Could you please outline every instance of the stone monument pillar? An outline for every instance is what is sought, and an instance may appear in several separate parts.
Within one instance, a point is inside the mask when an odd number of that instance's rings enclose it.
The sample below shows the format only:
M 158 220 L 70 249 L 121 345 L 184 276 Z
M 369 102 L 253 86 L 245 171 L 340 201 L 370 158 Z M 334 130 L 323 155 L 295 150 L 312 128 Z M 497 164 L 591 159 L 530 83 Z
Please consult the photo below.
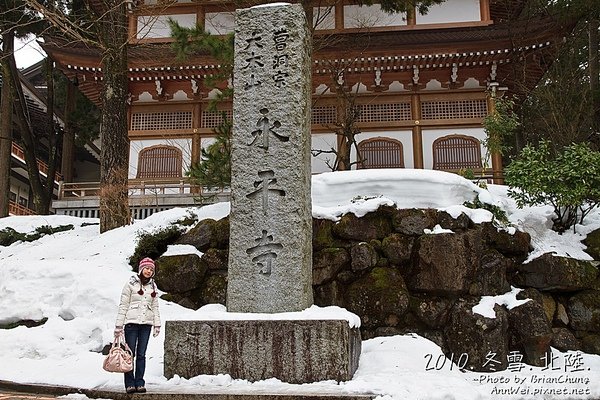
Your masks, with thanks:
M 278 3 L 236 11 L 231 203 L 227 303 L 227 312 L 220 321 L 166 321 L 164 368 L 166 378 L 176 375 L 188 378 L 201 374 L 225 374 L 252 381 L 275 377 L 285 382 L 302 383 L 329 380 L 350 380 L 358 366 L 361 344 L 360 331 L 341 315 L 338 319 L 303 318 L 258 318 L 248 314 L 248 319 L 239 319 L 239 314 L 232 320 L 229 313 L 276 313 L 302 311 L 312 305 L 312 230 L 310 155 L 311 45 L 304 12 L 300 5 Z
M 230 240 L 228 275 L 227 308 L 229 312 L 248 312 L 271 313 L 303 310 L 312 305 L 312 229 L 310 152 L 311 62 L 310 34 L 301 5 L 280 5 L 272 6 L 266 5 L 236 11 L 231 191 Z

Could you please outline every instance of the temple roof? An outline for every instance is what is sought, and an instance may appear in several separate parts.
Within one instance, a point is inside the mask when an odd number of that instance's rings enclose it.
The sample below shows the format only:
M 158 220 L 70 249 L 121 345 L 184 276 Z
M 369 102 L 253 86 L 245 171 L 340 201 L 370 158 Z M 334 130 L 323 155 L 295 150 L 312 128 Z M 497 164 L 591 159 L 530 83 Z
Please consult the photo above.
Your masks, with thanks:
M 349 32 L 337 33 L 332 36 L 316 34 L 314 38 L 313 75 L 327 74 L 327 67 L 332 63 L 352 59 L 354 72 L 369 72 L 375 69 L 398 72 L 411 70 L 416 67 L 428 70 L 445 69 L 453 67 L 468 68 L 497 65 L 498 80 L 512 90 L 527 90 L 534 87 L 554 58 L 558 47 L 562 43 L 563 35 L 571 29 L 572 25 L 559 25 L 554 19 L 548 17 L 507 23 L 446 28 L 429 28 L 393 30 L 365 33 Z M 196 54 L 185 60 L 178 60 L 170 43 L 153 43 L 131 44 L 128 49 L 129 78 L 131 82 L 153 82 L 157 80 L 183 81 L 193 79 L 200 80 L 215 73 L 221 66 L 207 54 Z M 80 90 L 98 105 L 102 79 L 101 56 L 99 49 L 87 47 L 80 43 L 63 41 L 55 38 L 47 38 L 43 47 L 70 77 L 78 76 Z M 521 12 L 524 1 L 496 0 L 491 5 L 497 18 Z M 508 65 L 517 61 L 527 60 L 525 67 L 527 73 L 516 86 L 516 79 Z

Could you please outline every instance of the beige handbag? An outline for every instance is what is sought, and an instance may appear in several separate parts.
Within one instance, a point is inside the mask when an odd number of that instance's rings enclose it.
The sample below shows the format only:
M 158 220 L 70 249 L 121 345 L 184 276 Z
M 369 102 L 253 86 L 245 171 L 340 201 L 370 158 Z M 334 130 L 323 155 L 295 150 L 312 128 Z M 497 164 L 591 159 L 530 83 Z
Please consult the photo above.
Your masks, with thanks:
M 132 352 L 127 344 L 123 339 L 123 335 L 121 334 L 116 337 L 108 354 L 103 363 L 103 369 L 109 372 L 116 372 L 121 373 L 128 372 L 133 370 L 133 357 Z

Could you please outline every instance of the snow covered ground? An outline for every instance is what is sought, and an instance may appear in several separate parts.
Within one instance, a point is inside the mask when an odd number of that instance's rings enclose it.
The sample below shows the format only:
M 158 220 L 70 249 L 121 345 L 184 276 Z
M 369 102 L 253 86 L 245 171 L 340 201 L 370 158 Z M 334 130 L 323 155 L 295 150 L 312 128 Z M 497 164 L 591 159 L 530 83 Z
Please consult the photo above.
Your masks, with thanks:
M 220 219 L 229 213 L 229 204 L 222 203 L 201 208 L 175 209 L 159 213 L 130 225 L 99 235 L 97 220 L 58 216 L 12 217 L 0 219 L 0 229 L 11 227 L 20 232 L 31 232 L 38 226 L 73 224 L 76 229 L 45 236 L 35 242 L 18 242 L 8 247 L 0 247 L 0 324 L 25 319 L 49 318 L 44 325 L 32 328 L 20 327 L 0 331 L 0 379 L 24 383 L 41 383 L 90 388 L 122 390 L 122 375 L 107 373 L 101 369 L 103 356 L 97 352 L 111 340 L 120 291 L 131 273 L 127 260 L 134 250 L 138 234 L 158 229 L 193 213 L 200 219 L 209 218 Z M 164 331 L 158 337 L 150 340 L 146 376 L 149 391 L 166 392 L 202 392 L 353 393 L 375 393 L 385 400 L 438 399 L 600 399 L 600 356 L 556 351 L 554 363 L 546 369 L 527 366 L 523 369 L 485 374 L 460 371 L 457 365 L 446 359 L 436 344 L 416 335 L 381 337 L 364 341 L 359 368 L 352 381 L 339 383 L 332 381 L 301 385 L 286 384 L 274 379 L 254 383 L 232 379 L 226 375 L 166 379 L 162 374 Z M 348 211 L 361 216 L 383 204 L 396 204 L 398 208 L 419 207 L 435 207 L 456 215 L 465 212 L 476 222 L 492 219 L 490 212 L 465 208 L 462 203 L 479 196 L 482 201 L 498 205 L 506 210 L 513 226 L 530 232 L 535 249 L 530 259 L 550 251 L 580 259 L 590 259 L 580 241 L 591 231 L 600 227 L 600 212 L 594 211 L 577 231 L 558 235 L 550 230 L 552 211 L 548 206 L 519 210 L 506 195 L 506 187 L 491 185 L 487 191 L 455 175 L 431 171 L 397 170 L 364 170 L 324 174 L 313 177 L 313 216 L 335 220 Z M 239 318 L 226 313 L 223 306 L 209 305 L 195 311 L 161 300 L 160 304 L 162 320 L 217 318 Z M 350 313 L 335 307 L 320 309 L 313 307 L 297 317 L 324 315 L 347 320 L 354 325 L 358 323 Z M 497 299 L 485 298 L 475 312 L 486 313 L 494 302 L 515 306 L 513 293 Z M 198 252 L 189 246 L 173 246 L 167 251 L 171 254 Z M 453 360 L 460 365 L 460 354 Z

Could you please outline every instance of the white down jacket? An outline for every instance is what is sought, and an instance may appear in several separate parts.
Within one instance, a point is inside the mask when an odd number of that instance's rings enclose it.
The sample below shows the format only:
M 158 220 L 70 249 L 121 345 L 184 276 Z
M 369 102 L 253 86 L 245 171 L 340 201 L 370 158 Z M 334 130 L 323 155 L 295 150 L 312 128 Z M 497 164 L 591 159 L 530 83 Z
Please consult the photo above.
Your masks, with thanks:
M 152 297 L 151 294 L 156 288 L 152 279 L 147 284 L 142 287 L 143 292 L 142 296 L 138 293 L 141 285 L 140 280 L 138 276 L 133 276 L 125 285 L 122 292 L 115 326 L 123 326 L 128 323 L 142 324 L 146 325 L 161 326 L 158 304 L 158 296 Z

